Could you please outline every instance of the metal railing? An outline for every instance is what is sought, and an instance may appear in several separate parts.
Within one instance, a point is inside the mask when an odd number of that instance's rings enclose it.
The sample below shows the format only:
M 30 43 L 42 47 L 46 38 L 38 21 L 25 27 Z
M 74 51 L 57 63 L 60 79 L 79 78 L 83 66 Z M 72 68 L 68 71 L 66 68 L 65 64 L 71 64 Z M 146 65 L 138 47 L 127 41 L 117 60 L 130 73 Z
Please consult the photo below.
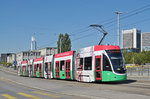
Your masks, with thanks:
M 130 76 L 150 76 L 150 66 L 130 66 L 132 67 L 127 67 L 127 75 Z

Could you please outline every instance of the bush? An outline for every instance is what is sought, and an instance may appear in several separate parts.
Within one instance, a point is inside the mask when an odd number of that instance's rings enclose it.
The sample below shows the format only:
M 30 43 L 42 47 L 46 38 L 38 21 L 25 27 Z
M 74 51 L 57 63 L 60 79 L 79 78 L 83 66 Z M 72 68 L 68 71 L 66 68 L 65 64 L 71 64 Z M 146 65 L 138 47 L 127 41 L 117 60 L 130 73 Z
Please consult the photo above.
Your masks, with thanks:
M 144 51 L 139 53 L 133 52 L 123 52 L 123 54 L 126 64 L 134 64 L 132 63 L 136 64 L 140 64 L 139 65 L 147 63 L 150 63 L 150 51 Z

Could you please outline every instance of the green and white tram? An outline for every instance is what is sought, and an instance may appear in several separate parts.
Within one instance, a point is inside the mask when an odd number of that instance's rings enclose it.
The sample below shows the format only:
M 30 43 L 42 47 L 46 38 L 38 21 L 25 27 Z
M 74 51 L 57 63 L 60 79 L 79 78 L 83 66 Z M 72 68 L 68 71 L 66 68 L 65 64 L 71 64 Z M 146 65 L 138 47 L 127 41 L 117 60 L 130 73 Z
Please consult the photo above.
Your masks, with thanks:
M 99 81 L 104 82 L 118 81 L 122 81 L 127 79 L 126 70 L 124 60 L 120 49 L 119 46 L 107 45 L 98 45 L 94 46 L 83 48 L 79 50 L 74 51 L 70 51 L 53 55 L 34 59 L 33 61 L 31 60 L 21 62 L 21 67 L 18 72 L 20 72 L 20 75 L 26 76 L 41 77 L 49 79 L 55 78 L 60 79 L 64 79 L 75 80 L 83 82 L 95 82 Z
M 75 63 L 76 69 L 76 79 L 77 81 L 90 82 L 100 81 L 104 82 L 113 81 L 119 81 L 126 80 L 126 71 L 123 57 L 121 52 L 119 46 L 103 45 L 97 45 L 95 46 L 89 47 L 81 49 L 77 52 L 76 53 L 76 59 Z
M 28 61 L 22 61 L 21 64 L 21 72 L 22 74 L 20 75 L 24 76 L 28 76 Z
M 33 68 L 32 70 L 33 72 L 33 77 L 44 77 L 44 57 L 42 57 L 34 59 L 33 66 L 32 64 Z

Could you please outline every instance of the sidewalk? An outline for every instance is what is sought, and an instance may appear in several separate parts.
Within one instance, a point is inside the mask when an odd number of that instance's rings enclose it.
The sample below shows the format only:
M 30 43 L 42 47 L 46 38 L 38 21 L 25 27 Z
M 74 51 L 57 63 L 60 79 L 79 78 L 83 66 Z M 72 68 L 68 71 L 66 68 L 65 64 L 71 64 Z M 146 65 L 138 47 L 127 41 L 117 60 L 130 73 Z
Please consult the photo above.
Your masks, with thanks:
M 14 70 L 14 68 L 2 66 L 0 66 L 0 70 L 3 71 L 13 74 L 17 75 L 17 70 Z

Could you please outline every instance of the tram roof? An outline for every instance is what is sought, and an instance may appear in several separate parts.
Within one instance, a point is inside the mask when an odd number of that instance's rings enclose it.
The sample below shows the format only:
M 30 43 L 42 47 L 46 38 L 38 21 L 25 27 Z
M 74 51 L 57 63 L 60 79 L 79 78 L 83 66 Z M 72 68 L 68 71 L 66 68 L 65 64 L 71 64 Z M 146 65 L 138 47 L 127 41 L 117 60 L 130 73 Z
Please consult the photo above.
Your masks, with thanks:
M 94 51 L 105 50 L 120 50 L 120 47 L 119 46 L 109 45 L 95 45 L 94 47 Z

